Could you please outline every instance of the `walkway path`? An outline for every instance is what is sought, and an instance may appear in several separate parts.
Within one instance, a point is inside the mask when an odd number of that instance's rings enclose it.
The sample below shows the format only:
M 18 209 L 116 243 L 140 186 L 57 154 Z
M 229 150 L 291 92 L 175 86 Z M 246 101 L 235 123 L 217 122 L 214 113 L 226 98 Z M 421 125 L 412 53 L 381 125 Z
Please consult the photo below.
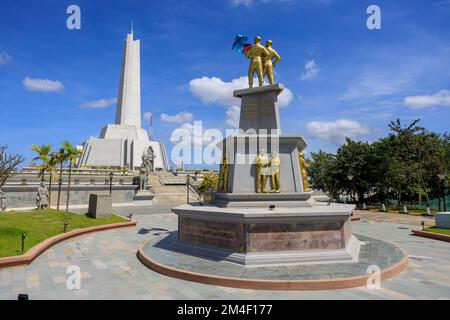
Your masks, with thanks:
M 410 255 L 410 266 L 406 272 L 383 283 L 381 290 L 370 290 L 365 287 L 335 291 L 313 292 L 283 292 L 244 290 L 199 284 L 171 278 L 156 273 L 143 266 L 136 258 L 137 247 L 145 240 L 168 230 L 176 230 L 176 217 L 169 213 L 169 207 L 156 206 L 152 208 L 115 208 L 116 212 L 126 215 L 131 212 L 139 223 L 137 228 L 108 231 L 83 236 L 58 244 L 36 259 L 31 265 L 0 270 L 0 299 L 17 299 L 18 293 L 28 293 L 31 299 L 450 299 L 450 244 L 429 239 L 415 237 L 410 235 L 411 224 L 399 224 L 394 221 L 380 222 L 368 216 L 361 221 L 353 223 L 353 230 L 358 233 L 390 241 L 401 247 Z M 82 274 L 81 289 L 71 291 L 66 288 L 66 270 L 69 265 L 80 266 Z

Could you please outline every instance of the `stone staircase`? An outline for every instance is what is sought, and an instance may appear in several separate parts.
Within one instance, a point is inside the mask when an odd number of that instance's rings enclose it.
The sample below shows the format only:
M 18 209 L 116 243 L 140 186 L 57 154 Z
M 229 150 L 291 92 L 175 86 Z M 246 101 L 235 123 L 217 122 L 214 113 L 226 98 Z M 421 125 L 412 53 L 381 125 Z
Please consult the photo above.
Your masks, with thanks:
M 174 205 L 186 203 L 187 194 L 186 183 L 183 178 L 179 179 L 173 173 L 169 172 L 156 172 L 149 174 L 149 182 L 152 192 L 156 195 L 153 200 L 154 204 L 172 204 Z M 190 195 L 190 202 L 196 202 L 200 201 L 199 195 L 191 188 L 189 193 Z M 164 181 L 170 181 L 172 184 L 165 184 Z

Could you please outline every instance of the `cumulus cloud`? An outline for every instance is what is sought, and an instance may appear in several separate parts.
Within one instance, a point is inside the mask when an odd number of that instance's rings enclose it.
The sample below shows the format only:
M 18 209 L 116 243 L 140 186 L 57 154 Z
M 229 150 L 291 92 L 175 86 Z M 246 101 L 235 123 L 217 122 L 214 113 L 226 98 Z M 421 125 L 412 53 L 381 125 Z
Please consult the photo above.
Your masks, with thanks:
M 153 113 L 151 112 L 145 112 L 143 115 L 144 120 L 149 121 L 152 119 Z
M 441 90 L 431 95 L 413 96 L 407 96 L 404 100 L 404 105 L 405 105 L 413 109 L 418 109 L 431 107 L 438 106 L 450 106 L 450 90 Z
M 305 71 L 300 77 L 302 81 L 309 80 L 310 80 L 316 77 L 320 70 L 317 66 L 314 60 L 312 59 L 305 64 Z
M 117 99 L 115 98 L 110 98 L 108 99 L 100 99 L 84 103 L 82 105 L 83 108 L 87 108 L 98 109 L 107 108 L 117 103 Z
M 248 79 L 245 75 L 227 82 L 217 77 L 207 77 L 197 78 L 190 81 L 189 84 L 190 91 L 199 98 L 206 104 L 216 103 L 227 108 L 227 118 L 226 123 L 231 126 L 232 123 L 235 127 L 237 124 L 236 117 L 239 116 L 238 112 L 240 103 L 240 99 L 233 97 L 233 91 L 240 89 L 247 88 L 248 86 Z M 292 91 L 286 87 L 285 89 L 278 98 L 278 105 L 280 108 L 289 105 L 294 98 Z
M 197 122 L 197 120 L 194 124 L 188 123 L 183 124 L 178 128 L 173 131 L 170 140 L 172 144 L 181 144 L 181 145 L 197 147 L 205 145 L 208 142 L 204 140 L 204 130 L 202 126 L 202 122 Z M 190 139 L 187 138 L 190 137 Z
M 336 144 L 340 144 L 344 142 L 346 137 L 353 138 L 365 135 L 371 131 L 367 127 L 356 121 L 345 119 L 338 119 L 338 120 L 327 122 L 312 121 L 307 124 L 307 130 L 311 137 L 332 142 Z
M 228 108 L 226 112 L 227 118 L 226 123 L 229 127 L 234 128 L 238 128 L 239 124 L 240 112 L 240 107 L 236 106 L 232 106 Z
M 11 62 L 11 57 L 7 52 L 1 51 L 0 52 L 0 66 L 5 64 L 9 62 L 10 60 Z
M 42 79 L 26 77 L 23 81 L 23 84 L 26 89 L 31 91 L 46 92 L 52 92 L 61 91 L 64 87 L 62 83 L 58 81 L 48 80 L 50 79 Z
M 182 112 L 177 113 L 179 114 L 173 115 L 169 115 L 165 113 L 161 114 L 160 118 L 161 118 L 162 121 L 170 123 L 175 123 L 192 122 L 193 118 L 193 114 L 188 112 L 184 112 L 186 111 Z

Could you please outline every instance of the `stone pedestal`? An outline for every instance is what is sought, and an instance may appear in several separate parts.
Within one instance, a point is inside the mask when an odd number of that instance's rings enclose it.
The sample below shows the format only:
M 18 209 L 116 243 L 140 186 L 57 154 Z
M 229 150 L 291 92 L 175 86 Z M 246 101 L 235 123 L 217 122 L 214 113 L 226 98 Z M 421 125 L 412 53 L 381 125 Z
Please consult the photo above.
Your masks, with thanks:
M 261 130 L 275 130 L 271 133 L 275 133 L 276 130 L 280 130 L 280 121 L 277 103 L 278 95 L 283 91 L 284 86 L 280 84 L 274 84 L 260 87 L 238 90 L 234 91 L 234 96 L 241 98 L 241 108 L 239 128 L 243 129 L 244 131 L 253 129 L 258 131 Z
M 436 226 L 437 228 L 450 229 L 450 212 L 444 212 L 442 213 L 437 213 L 435 216 Z
M 155 196 L 156 195 L 147 190 L 138 190 L 135 195 L 133 200 L 135 206 L 151 206 L 153 203 L 153 201 L 152 201 Z
M 97 194 L 91 194 L 89 198 L 89 205 L 88 214 L 97 219 L 108 219 L 112 217 L 112 199 L 111 195 Z
M 355 206 L 343 205 L 319 206 L 300 208 L 289 208 L 283 207 L 272 210 L 268 208 L 219 208 L 213 205 L 200 206 L 190 205 L 182 205 L 171 210 L 179 217 L 178 241 L 174 249 L 195 255 L 214 259 L 223 260 L 248 266 L 337 263 L 354 262 L 359 258 L 360 243 L 351 233 L 351 213 Z
M 219 146 L 226 156 L 228 166 L 221 166 L 222 170 L 227 167 L 228 177 L 227 192 L 215 194 L 213 200 L 208 203 L 182 205 L 171 210 L 178 215 L 178 240 L 174 246 L 175 250 L 212 259 L 223 260 L 247 266 L 255 266 L 354 262 L 358 260 L 361 243 L 351 234 L 351 214 L 354 209 L 354 205 L 347 205 L 318 203 L 311 196 L 312 192 L 305 192 L 299 158 L 299 154 L 307 145 L 301 136 L 281 134 L 277 98 L 284 88 L 281 84 L 234 91 L 234 96 L 242 99 L 239 133 L 222 141 Z M 263 149 L 270 155 L 278 154 L 280 162 L 279 170 L 281 191 L 277 193 L 256 193 L 257 170 L 256 159 Z M 267 190 L 270 190 L 270 171 L 268 171 Z

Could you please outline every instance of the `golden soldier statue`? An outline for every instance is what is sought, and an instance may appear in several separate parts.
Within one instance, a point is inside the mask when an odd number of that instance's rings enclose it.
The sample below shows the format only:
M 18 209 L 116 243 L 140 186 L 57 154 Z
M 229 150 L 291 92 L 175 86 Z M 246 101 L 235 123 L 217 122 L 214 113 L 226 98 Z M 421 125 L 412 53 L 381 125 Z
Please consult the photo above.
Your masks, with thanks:
M 308 177 L 307 173 L 307 169 L 309 166 L 306 161 L 305 161 L 303 152 L 299 152 L 298 155 L 302 179 L 303 182 L 304 192 L 308 192 L 310 191 L 307 177 Z
M 259 193 L 267 193 L 266 187 L 267 181 L 267 177 L 270 173 L 269 163 L 269 159 L 265 149 L 262 149 L 260 153 L 257 155 L 256 160 L 256 180 L 257 178 L 256 185 L 256 192 Z
M 229 164 L 228 164 L 226 155 L 224 152 L 222 162 L 220 165 L 219 187 L 218 190 L 220 192 L 227 193 L 228 191 L 228 186 L 229 168 Z
M 254 41 L 254 44 L 246 54 L 247 58 L 251 59 L 248 75 L 249 87 L 252 88 L 253 86 L 253 80 L 254 74 L 256 71 L 258 76 L 259 82 L 259 86 L 262 86 L 264 82 L 263 71 L 263 60 L 264 56 L 268 56 L 270 55 L 268 51 L 265 47 L 261 45 L 261 37 L 257 36 Z
M 274 75 L 274 66 L 281 61 L 281 58 L 277 52 L 277 51 L 272 48 L 272 42 L 273 41 L 269 40 L 266 43 L 266 48 L 269 54 L 269 55 L 264 56 L 263 65 L 263 77 L 267 76 L 271 85 L 275 84 Z
M 272 154 L 270 161 L 271 177 L 271 192 L 274 193 L 280 193 L 281 191 L 280 178 L 280 158 L 277 152 L 275 150 Z

